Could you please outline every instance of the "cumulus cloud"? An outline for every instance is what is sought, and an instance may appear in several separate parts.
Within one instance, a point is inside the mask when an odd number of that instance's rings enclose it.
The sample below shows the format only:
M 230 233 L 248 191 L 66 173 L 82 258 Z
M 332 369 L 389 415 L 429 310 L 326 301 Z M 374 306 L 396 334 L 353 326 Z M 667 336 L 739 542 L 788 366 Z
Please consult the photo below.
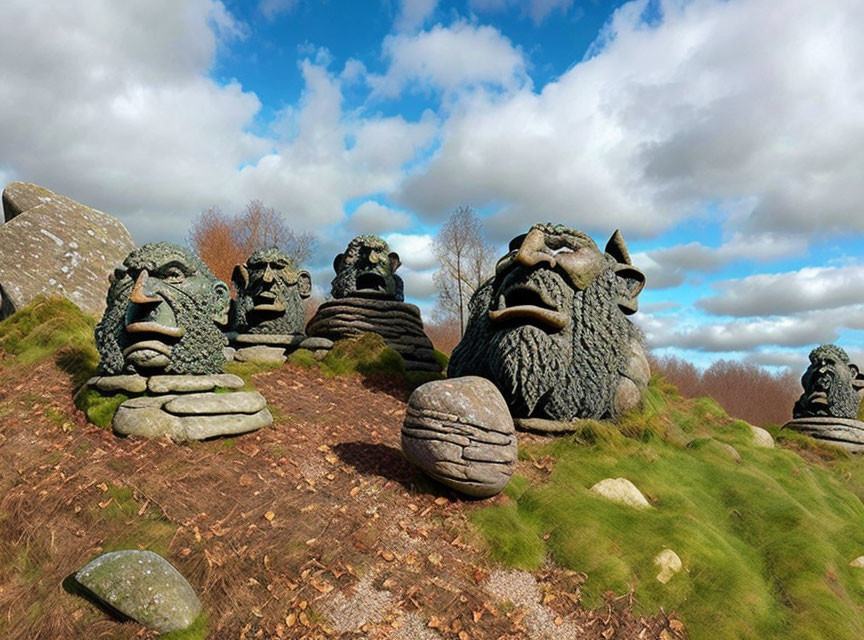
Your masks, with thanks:
M 395 23 L 395 28 L 399 31 L 412 31 L 421 26 L 429 19 L 434 12 L 437 5 L 437 0 L 401 0 L 399 14 Z
M 857 178 L 864 163 L 864 145 L 849 144 L 864 130 L 864 78 L 853 61 L 864 59 L 864 6 L 856 0 L 835 0 L 828 5 L 802 0 L 785 1 L 781 20 L 774 0 L 669 2 L 659 2 L 662 20 L 645 21 L 646 1 L 631 2 L 618 9 L 590 56 L 536 93 L 527 88 L 503 97 L 473 93 L 465 97 L 442 128 L 440 148 L 433 159 L 399 188 L 399 202 L 435 220 L 458 204 L 501 205 L 492 228 L 514 228 L 520 220 L 546 218 L 595 229 L 620 227 L 631 233 L 654 234 L 714 203 L 725 216 L 730 231 L 744 227 L 764 231 L 864 231 L 864 217 L 857 212 L 864 195 L 864 182 Z
M 302 61 L 304 86 L 302 102 L 284 111 L 274 130 L 285 134 L 266 137 L 250 131 L 262 105 L 256 96 L 234 81 L 222 86 L 207 75 L 220 49 L 248 32 L 248 27 L 235 20 L 222 3 L 214 0 L 156 1 L 145 3 L 93 3 L 85 12 L 72 5 L 11 0 L 0 4 L 0 72 L 5 82 L 0 101 L 0 155 L 8 178 L 36 182 L 121 218 L 139 242 L 160 239 L 180 241 L 194 216 L 215 203 L 231 212 L 255 197 L 284 212 L 290 224 L 301 231 L 342 221 L 344 204 L 351 199 L 394 189 L 402 177 L 403 167 L 436 133 L 432 119 L 411 123 L 400 117 L 363 116 L 343 111 L 341 80 L 318 63 Z
M 564 16 L 572 8 L 573 0 L 530 0 L 526 3 L 522 0 L 470 0 L 469 5 L 472 10 L 479 12 L 497 12 L 513 6 L 521 7 L 537 26 L 556 10 Z
M 366 79 L 376 96 L 383 97 L 395 97 L 407 87 L 412 87 L 450 92 L 473 87 L 489 86 L 514 90 L 526 84 L 525 64 L 521 51 L 496 29 L 490 26 L 477 26 L 461 21 L 447 27 L 437 25 L 431 29 L 414 35 L 398 34 L 387 36 L 383 44 L 383 56 L 390 61 L 387 70 L 383 75 L 371 75 Z
M 437 259 L 434 252 L 433 237 L 427 234 L 413 234 L 391 233 L 383 237 L 392 250 L 399 254 L 402 263 L 406 268 L 418 271 L 427 270 L 437 265 Z
M 697 241 L 633 254 L 632 258 L 635 265 L 641 268 L 646 274 L 646 287 L 650 289 L 663 289 L 677 287 L 684 283 L 689 275 L 700 272 L 714 272 L 729 264 L 737 261 L 760 262 L 770 262 L 786 257 L 805 254 L 807 250 L 807 241 L 805 237 L 768 233 L 746 235 L 737 232 L 726 242 L 718 247 L 709 247 Z
M 809 267 L 796 271 L 771 274 L 759 274 L 743 278 L 720 281 L 711 285 L 720 294 L 698 300 L 696 306 L 715 315 L 749 316 L 793 313 L 812 310 L 831 309 L 864 301 L 864 265 L 855 264 L 839 267 Z
M 375 201 L 365 201 L 358 206 L 349 219 L 348 227 L 354 232 L 360 234 L 379 234 L 407 229 L 411 224 L 411 217 L 406 213 L 381 204 Z
M 421 271 L 407 270 L 400 270 L 399 275 L 404 279 L 405 293 L 406 297 L 414 299 L 425 299 L 430 298 L 435 295 L 436 291 L 433 279 L 434 270 Z

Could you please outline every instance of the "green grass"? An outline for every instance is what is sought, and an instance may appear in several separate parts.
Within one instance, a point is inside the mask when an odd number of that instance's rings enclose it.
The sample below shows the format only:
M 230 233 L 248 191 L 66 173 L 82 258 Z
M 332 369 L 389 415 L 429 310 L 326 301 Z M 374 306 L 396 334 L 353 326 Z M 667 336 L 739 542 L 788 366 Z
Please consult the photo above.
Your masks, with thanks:
M 864 462 L 822 444 L 809 451 L 818 454 L 819 464 L 810 464 L 792 450 L 755 448 L 747 423 L 730 420 L 711 399 L 684 400 L 657 379 L 648 390 L 645 410 L 624 417 L 617 426 L 584 420 L 576 434 L 525 449 L 521 456 L 552 456 L 556 462 L 547 482 L 533 486 L 517 475 L 507 490 L 511 503 L 478 510 L 472 517 L 494 560 L 513 567 L 537 569 L 549 558 L 559 565 L 589 575 L 581 590 L 588 604 L 598 605 L 605 589 L 623 593 L 633 589 L 644 613 L 677 610 L 694 639 L 861 639 L 864 635 L 864 570 L 849 568 L 849 561 L 864 554 Z M 654 507 L 642 512 L 605 501 L 587 491 L 593 484 L 607 477 L 626 477 L 642 490 Z M 685 569 L 665 585 L 657 581 L 653 558 L 668 546 L 681 557 Z M 744 461 L 737 464 L 717 441 L 733 445 Z M 782 431 L 779 443 L 799 446 L 802 442 Z
M 190 626 L 185 629 L 163 634 L 159 636 L 160 640 L 204 640 L 209 637 L 209 618 L 206 612 L 202 611 L 196 620 Z
M 0 349 L 14 356 L 17 364 L 27 366 L 53 356 L 59 367 L 71 374 L 76 385 L 81 385 L 94 374 L 98 363 L 98 354 L 95 348 L 93 332 L 96 320 L 86 314 L 66 298 L 38 296 L 28 305 L 0 322 Z
M 319 360 L 309 350 L 299 349 L 288 356 L 288 363 L 310 369 L 316 369 L 322 372 L 324 376 L 329 378 L 340 376 L 359 374 L 365 376 L 389 377 L 403 380 L 412 388 L 429 381 L 443 379 L 441 374 L 418 371 L 406 371 L 404 360 L 398 352 L 387 345 L 381 336 L 373 333 L 366 333 L 357 337 L 337 341 L 325 357 Z M 445 367 L 447 355 L 436 352 L 436 361 L 441 361 L 442 356 Z

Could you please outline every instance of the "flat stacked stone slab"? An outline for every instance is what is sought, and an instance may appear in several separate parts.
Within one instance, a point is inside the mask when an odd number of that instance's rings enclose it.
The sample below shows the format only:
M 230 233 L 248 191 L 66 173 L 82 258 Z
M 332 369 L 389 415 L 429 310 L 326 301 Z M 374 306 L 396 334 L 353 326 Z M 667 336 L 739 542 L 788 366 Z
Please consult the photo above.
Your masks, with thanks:
M 515 429 L 507 405 L 498 389 L 488 380 L 473 376 L 447 380 L 433 381 L 420 386 L 411 395 L 401 433 L 402 450 L 408 460 L 434 479 L 465 494 L 476 497 L 488 497 L 497 494 L 505 488 L 514 470 L 518 452 Z
M 318 355 L 322 355 L 331 349 L 334 341 L 323 338 L 311 338 L 304 334 L 249 334 L 228 333 L 229 340 L 234 350 L 233 359 L 242 362 L 276 363 L 280 364 L 286 361 L 289 354 L 298 349 L 307 349 Z
M 854 453 L 864 453 L 864 422 L 852 419 L 823 416 L 798 418 L 786 423 L 783 427 L 825 441 Z
M 347 297 L 324 302 L 306 327 L 306 333 L 313 338 L 324 338 L 333 341 L 359 336 L 364 333 L 375 333 L 383 337 L 387 345 L 397 351 L 405 361 L 406 370 L 440 372 L 441 368 L 434 358 L 434 348 L 431 341 L 425 333 L 419 307 L 404 302 L 360 297 Z
M 244 384 L 242 379 L 232 374 L 214 374 L 210 375 L 165 375 L 148 377 L 133 375 L 94 377 L 88 383 L 91 387 L 104 392 L 114 391 L 146 394 L 126 400 L 118 408 L 111 423 L 117 434 L 153 438 L 167 437 L 178 442 L 245 433 L 267 426 L 273 421 L 263 396 L 256 391 L 238 391 Z M 214 389 L 228 389 L 233 391 L 216 393 Z

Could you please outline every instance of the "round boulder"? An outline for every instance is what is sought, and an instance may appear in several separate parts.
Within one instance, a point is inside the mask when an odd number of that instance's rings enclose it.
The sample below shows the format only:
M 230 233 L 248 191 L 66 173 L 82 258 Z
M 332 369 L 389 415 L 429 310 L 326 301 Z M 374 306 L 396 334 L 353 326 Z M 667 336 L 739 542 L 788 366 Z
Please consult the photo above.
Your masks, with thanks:
M 402 449 L 407 459 L 436 480 L 462 493 L 475 497 L 489 497 L 501 492 L 510 480 L 516 463 L 518 450 L 514 425 L 504 398 L 491 381 L 475 376 L 434 381 L 421 385 L 411 395 L 401 433 Z

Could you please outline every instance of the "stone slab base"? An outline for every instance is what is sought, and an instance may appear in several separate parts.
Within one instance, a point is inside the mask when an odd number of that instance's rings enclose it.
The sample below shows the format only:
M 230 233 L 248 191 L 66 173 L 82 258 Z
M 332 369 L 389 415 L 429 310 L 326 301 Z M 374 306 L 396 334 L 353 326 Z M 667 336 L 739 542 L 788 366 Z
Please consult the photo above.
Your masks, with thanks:
M 318 310 L 305 329 L 309 335 L 334 341 L 358 336 L 364 333 L 375 333 L 382 336 L 388 346 L 397 351 L 403 357 L 407 371 L 426 371 L 441 373 L 441 368 L 434 358 L 434 348 L 424 329 L 419 309 L 414 305 L 396 301 L 354 297 L 329 300 L 321 304 Z
M 271 424 L 273 420 L 262 395 L 254 390 L 246 392 L 179 394 L 170 394 L 132 398 L 119 406 L 112 422 L 113 429 L 117 434 L 153 438 L 168 437 L 177 442 L 206 439 L 218 436 L 233 435 L 253 431 Z
M 852 419 L 819 416 L 819 417 L 798 418 L 786 423 L 783 427 L 833 444 L 854 453 L 864 453 L 864 422 Z
M 306 349 L 311 351 L 317 356 L 323 357 L 332 348 L 333 342 L 325 338 L 315 337 L 308 337 L 303 334 L 288 335 L 246 334 L 229 334 L 229 339 L 236 350 L 232 359 L 242 362 L 272 363 L 281 364 L 286 362 L 288 355 L 298 349 Z

